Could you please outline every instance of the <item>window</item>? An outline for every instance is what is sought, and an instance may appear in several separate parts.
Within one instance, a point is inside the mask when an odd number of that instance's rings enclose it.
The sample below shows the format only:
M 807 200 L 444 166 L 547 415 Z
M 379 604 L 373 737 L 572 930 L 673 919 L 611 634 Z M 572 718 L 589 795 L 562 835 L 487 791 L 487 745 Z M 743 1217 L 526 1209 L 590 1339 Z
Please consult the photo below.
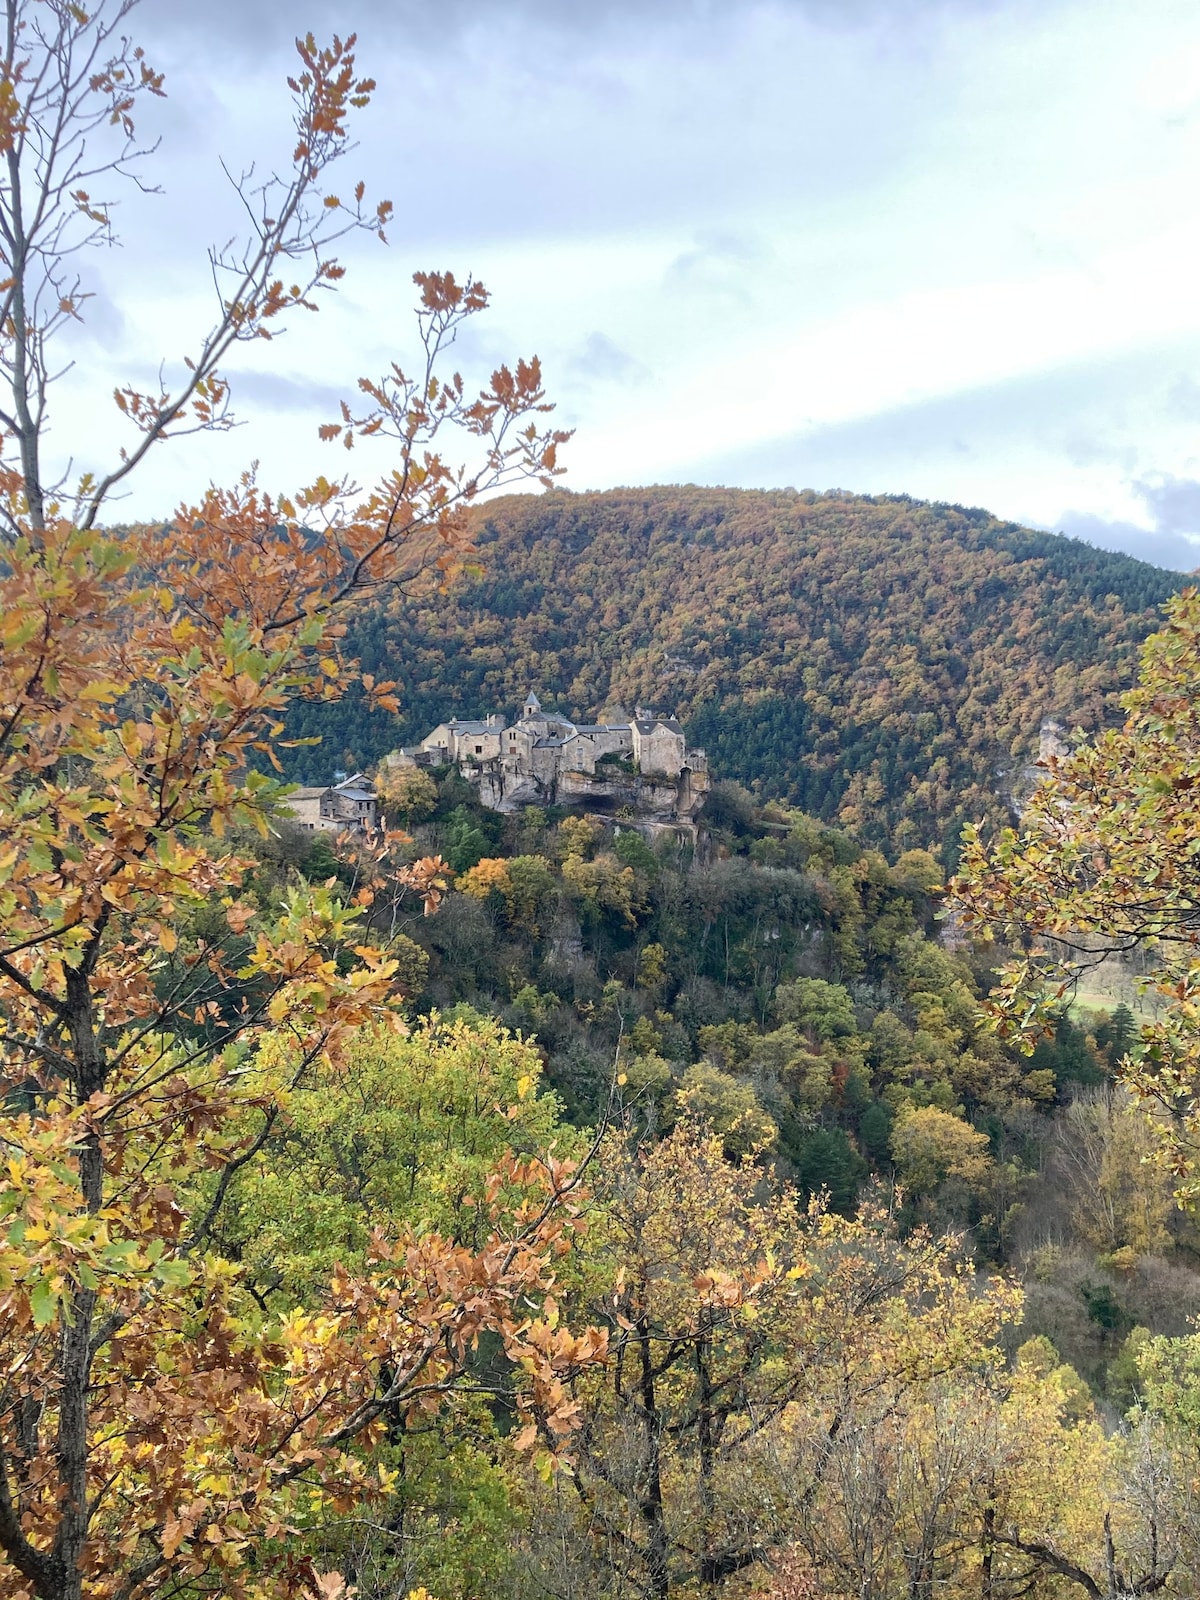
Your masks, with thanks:
M 474 748 L 475 748 L 475 755 L 481 755 L 483 751 L 483 747 L 482 744 L 476 744 Z

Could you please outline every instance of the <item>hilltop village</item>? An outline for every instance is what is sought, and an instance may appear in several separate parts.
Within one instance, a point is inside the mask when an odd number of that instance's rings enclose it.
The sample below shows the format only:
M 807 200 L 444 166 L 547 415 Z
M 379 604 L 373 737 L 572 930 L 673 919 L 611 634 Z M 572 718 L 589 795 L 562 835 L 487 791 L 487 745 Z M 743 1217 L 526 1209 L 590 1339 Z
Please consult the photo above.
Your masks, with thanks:
M 520 717 L 510 726 L 500 713 L 477 720 L 451 718 L 435 727 L 417 746 L 406 747 L 387 758 L 387 765 L 457 766 L 463 777 L 477 787 L 483 805 L 506 814 L 531 804 L 576 806 L 592 812 L 638 820 L 649 827 L 691 828 L 710 786 L 706 753 L 690 747 L 677 719 L 638 707 L 631 719 L 618 709 L 605 713 L 597 723 L 577 723 L 562 714 L 544 711 L 535 692 L 527 694 Z

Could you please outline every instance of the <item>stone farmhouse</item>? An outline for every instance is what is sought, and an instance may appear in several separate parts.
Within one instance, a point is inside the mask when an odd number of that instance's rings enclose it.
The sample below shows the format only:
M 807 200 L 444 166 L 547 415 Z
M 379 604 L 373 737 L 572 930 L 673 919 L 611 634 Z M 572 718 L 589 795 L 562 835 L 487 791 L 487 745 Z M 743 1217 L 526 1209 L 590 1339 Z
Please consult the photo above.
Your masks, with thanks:
M 579 724 L 558 713 L 544 712 L 535 692 L 526 696 L 520 718 L 510 726 L 502 715 L 492 714 L 481 720 L 452 719 L 437 726 L 419 745 L 400 750 L 389 761 L 422 766 L 457 765 L 463 776 L 478 786 L 483 804 L 504 813 L 531 804 L 578 805 L 602 813 L 631 813 L 674 823 L 690 824 L 710 786 L 705 752 L 688 748 L 682 727 L 675 718 L 637 708 L 631 720 L 618 711 L 593 724 Z
M 286 798 L 284 805 L 298 827 L 305 831 L 321 831 L 336 832 L 350 831 L 371 832 L 378 826 L 378 800 L 370 781 L 363 773 L 357 773 L 332 786 L 299 788 Z

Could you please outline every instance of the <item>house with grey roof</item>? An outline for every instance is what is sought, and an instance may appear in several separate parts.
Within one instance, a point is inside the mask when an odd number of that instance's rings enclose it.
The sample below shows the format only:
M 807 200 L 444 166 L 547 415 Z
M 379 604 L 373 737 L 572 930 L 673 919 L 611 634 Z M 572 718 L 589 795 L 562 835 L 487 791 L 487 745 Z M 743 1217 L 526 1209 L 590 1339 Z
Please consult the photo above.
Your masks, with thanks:
M 418 748 L 431 756 L 434 764 L 464 764 L 494 760 L 500 755 L 503 734 L 506 726 L 504 717 L 492 715 L 482 720 L 461 720 L 455 717 L 441 724 L 422 740 Z
M 289 813 L 296 826 L 305 831 L 351 832 L 372 832 L 378 825 L 378 799 L 370 781 L 363 773 L 356 773 L 334 785 L 298 788 L 285 798 L 281 808 Z

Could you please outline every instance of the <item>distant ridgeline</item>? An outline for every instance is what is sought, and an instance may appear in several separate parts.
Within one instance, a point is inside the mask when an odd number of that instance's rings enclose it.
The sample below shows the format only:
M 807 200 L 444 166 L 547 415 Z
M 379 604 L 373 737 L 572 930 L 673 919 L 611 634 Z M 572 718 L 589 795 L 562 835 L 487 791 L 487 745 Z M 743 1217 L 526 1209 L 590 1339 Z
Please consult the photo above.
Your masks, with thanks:
M 369 711 L 357 701 L 298 707 L 289 732 L 324 735 L 323 748 L 295 752 L 294 775 L 316 780 L 333 765 L 352 771 L 421 736 L 453 707 L 465 718 L 519 707 L 527 683 L 537 682 L 548 700 L 591 718 L 612 702 L 676 707 L 690 743 L 706 748 L 714 771 L 897 848 L 954 846 L 964 819 L 1008 817 L 1008 785 L 1034 755 L 1043 717 L 1090 729 L 1116 714 L 1116 696 L 1131 680 L 1138 644 L 1156 624 L 1159 606 L 1187 580 L 1127 557 L 1000 521 L 982 511 L 892 497 L 671 487 L 581 494 L 561 491 L 492 501 L 475 513 L 481 572 L 424 599 L 379 599 L 351 616 L 346 646 L 369 672 L 401 680 L 404 717 Z

